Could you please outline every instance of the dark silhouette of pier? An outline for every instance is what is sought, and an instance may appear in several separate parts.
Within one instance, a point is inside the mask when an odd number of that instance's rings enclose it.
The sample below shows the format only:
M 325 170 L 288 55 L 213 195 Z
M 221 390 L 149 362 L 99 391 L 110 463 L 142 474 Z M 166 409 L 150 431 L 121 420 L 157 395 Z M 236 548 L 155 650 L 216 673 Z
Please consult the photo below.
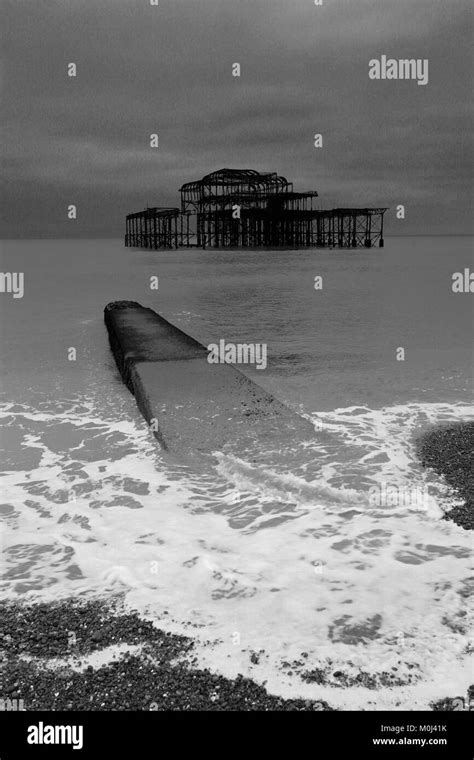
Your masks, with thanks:
M 180 188 L 181 208 L 152 207 L 126 216 L 125 246 L 152 249 L 166 249 L 183 247 L 218 248 L 240 247 L 245 248 L 274 248 L 311 247 L 334 248 L 383 247 L 383 218 L 386 208 L 341 208 L 322 210 L 315 207 L 318 195 L 316 191 L 294 192 L 293 183 L 274 173 L 261 173 L 254 170 L 223 169 L 206 175 L 203 179 L 187 183 Z

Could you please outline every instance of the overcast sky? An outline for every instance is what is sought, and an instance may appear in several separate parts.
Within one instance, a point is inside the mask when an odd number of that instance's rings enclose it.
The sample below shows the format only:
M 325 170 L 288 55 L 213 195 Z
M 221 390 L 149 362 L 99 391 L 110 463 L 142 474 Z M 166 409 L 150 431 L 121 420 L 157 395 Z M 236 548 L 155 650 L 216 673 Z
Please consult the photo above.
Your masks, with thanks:
M 472 52 L 472 13 L 469 0 L 324 0 L 321 8 L 311 0 L 160 0 L 157 8 L 147 0 L 3 0 L 2 50 L 4 184 L 2 195 L 4 237 L 122 236 L 125 214 L 150 205 L 179 205 L 178 188 L 183 183 L 222 167 L 275 171 L 294 181 L 296 190 L 317 189 L 322 206 L 389 206 L 387 231 L 395 233 L 469 233 L 472 211 Z M 429 59 L 429 84 L 420 87 L 415 81 L 376 81 L 368 79 L 368 60 L 382 56 Z M 406 205 L 406 222 L 395 221 L 395 205 Z M 67 221 L 67 204 L 77 204 L 78 221 Z M 313 134 L 323 133 L 323 149 L 313 148 Z M 159 133 L 159 149 L 149 148 L 150 133 Z M 67 77 L 67 63 L 77 64 L 77 78 Z M 233 62 L 241 63 L 241 78 L 232 77 Z

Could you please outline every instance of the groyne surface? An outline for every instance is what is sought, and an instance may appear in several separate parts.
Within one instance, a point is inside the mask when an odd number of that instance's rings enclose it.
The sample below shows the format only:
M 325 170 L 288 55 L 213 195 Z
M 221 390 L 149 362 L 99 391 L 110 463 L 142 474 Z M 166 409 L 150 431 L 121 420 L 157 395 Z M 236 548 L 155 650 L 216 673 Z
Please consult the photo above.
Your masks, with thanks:
M 292 411 L 230 364 L 209 364 L 208 350 L 201 344 L 151 310 L 131 301 L 121 301 L 107 304 L 104 314 L 112 351 L 123 380 L 136 399 L 139 408 L 164 450 L 180 457 L 185 461 L 201 460 L 216 451 L 224 453 L 230 449 L 244 451 L 252 463 L 264 463 L 264 448 L 267 459 L 272 450 L 278 450 L 281 456 L 289 455 L 295 444 L 313 440 L 316 433 L 312 424 Z M 282 435 L 287 441 L 282 452 Z

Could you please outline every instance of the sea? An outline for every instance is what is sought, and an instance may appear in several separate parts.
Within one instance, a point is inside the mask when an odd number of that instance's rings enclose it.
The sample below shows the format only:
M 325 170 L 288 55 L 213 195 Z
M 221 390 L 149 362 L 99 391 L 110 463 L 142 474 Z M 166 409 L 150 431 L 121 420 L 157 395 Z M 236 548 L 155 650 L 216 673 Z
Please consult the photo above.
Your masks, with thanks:
M 452 291 L 453 274 L 474 267 L 471 237 L 386 237 L 384 248 L 345 250 L 206 250 L 150 251 L 125 248 L 121 239 L 71 240 L 3 240 L 1 272 L 24 273 L 23 298 L 0 292 L 1 399 L 0 594 L 3 599 L 28 602 L 95 598 L 118 599 L 165 630 L 194 638 L 196 664 L 229 677 L 249 676 L 276 695 L 324 700 L 338 709 L 423 709 L 444 696 L 464 696 L 471 681 L 468 597 L 473 534 L 441 516 L 460 500 L 434 472 L 422 469 L 416 455 L 416 439 L 431 428 L 473 418 L 473 296 Z M 267 344 L 267 369 L 246 365 L 238 368 L 314 425 L 314 440 L 296 445 L 289 460 L 267 457 L 263 466 L 249 460 L 237 436 L 224 451 L 213 451 L 212 466 L 204 471 L 164 456 L 117 372 L 102 317 L 107 302 L 125 299 L 146 305 L 207 346 L 218 341 Z

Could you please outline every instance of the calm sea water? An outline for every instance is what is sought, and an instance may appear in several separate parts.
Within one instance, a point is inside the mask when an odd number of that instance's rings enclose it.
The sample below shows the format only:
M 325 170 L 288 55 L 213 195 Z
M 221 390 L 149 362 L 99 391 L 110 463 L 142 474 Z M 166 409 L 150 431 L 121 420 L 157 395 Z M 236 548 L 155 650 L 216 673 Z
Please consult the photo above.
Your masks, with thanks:
M 197 636 L 200 661 L 228 675 L 247 673 L 275 692 L 327 699 L 334 706 L 382 708 L 421 707 L 446 694 L 462 694 L 468 685 L 466 592 L 470 549 L 468 532 L 439 518 L 456 501 L 437 476 L 421 471 L 414 453 L 414 437 L 434 424 L 472 417 L 473 295 L 451 292 L 452 273 L 473 266 L 471 238 L 388 238 L 384 249 L 349 251 L 209 251 L 147 252 L 124 248 L 120 240 L 55 241 L 7 241 L 2 244 L 2 272 L 25 272 L 25 297 L 0 294 L 2 381 L 2 593 L 7 598 L 58 599 L 69 595 L 124 594 L 126 602 L 169 629 Z M 315 424 L 315 442 L 283 466 L 253 467 L 235 440 L 235 455 L 216 452 L 216 471 L 204 474 L 164 461 L 127 389 L 121 384 L 110 352 L 102 313 L 107 301 L 130 298 L 152 308 L 202 342 L 267 343 L 268 369 L 243 368 L 250 376 Z M 325 673 L 324 684 L 308 683 L 304 673 L 317 669 Z M 372 689 L 357 685 L 360 672 L 371 676 Z M 397 493 L 399 498 L 374 501 L 376 491 Z M 355 685 L 343 688 L 334 673 L 341 671 Z M 388 686 L 386 672 L 396 674 L 397 686 Z M 159 291 L 149 289 L 152 276 L 159 276 Z M 323 290 L 314 290 L 314 277 L 323 277 Z M 77 361 L 68 361 L 68 349 L 76 348 Z M 405 351 L 405 361 L 396 361 L 399 348 Z

